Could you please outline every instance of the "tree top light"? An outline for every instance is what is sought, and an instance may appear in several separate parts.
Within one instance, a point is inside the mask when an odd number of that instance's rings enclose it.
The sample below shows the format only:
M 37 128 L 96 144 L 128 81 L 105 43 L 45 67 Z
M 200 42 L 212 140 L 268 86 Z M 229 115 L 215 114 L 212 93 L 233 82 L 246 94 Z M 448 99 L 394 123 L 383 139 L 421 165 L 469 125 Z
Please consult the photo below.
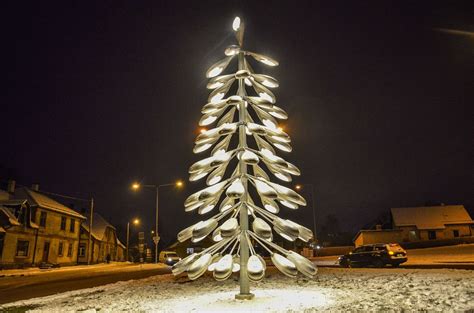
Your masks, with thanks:
M 234 31 L 238 31 L 240 27 L 241 22 L 240 17 L 239 18 L 238 16 L 234 18 L 232 25 L 232 27 Z

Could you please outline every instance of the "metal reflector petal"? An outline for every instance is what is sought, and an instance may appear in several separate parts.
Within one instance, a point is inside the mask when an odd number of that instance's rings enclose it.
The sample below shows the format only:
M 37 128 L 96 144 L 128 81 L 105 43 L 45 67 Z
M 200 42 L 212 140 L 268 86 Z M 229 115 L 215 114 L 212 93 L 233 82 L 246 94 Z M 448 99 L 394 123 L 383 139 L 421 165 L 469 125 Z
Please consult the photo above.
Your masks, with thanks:
M 252 52 L 247 52 L 247 54 L 251 55 L 254 59 L 266 65 L 271 66 L 277 66 L 280 64 L 276 60 L 270 57 L 260 54 Z
M 192 236 L 193 229 L 195 225 L 192 225 L 182 230 L 178 233 L 177 238 L 179 242 L 183 242 L 191 238 Z
M 254 180 L 254 181 L 257 191 L 261 196 L 272 199 L 277 198 L 278 196 L 277 192 L 267 183 L 260 180 Z
M 263 219 L 259 218 L 255 218 L 253 222 L 252 223 L 252 228 L 255 233 L 260 237 L 266 239 L 270 239 L 272 235 L 272 230 L 270 226 Z
M 228 238 L 234 236 L 237 231 L 239 226 L 238 222 L 236 218 L 229 218 L 228 220 L 223 223 L 220 227 L 221 232 L 221 236 L 224 238 Z
M 253 152 L 249 150 L 245 150 L 241 155 L 240 158 L 244 163 L 252 165 L 257 164 L 259 161 L 259 157 Z
M 210 264 L 212 260 L 212 255 L 208 253 L 206 253 L 198 258 L 198 259 L 191 264 L 187 270 L 189 279 L 194 280 L 198 278 L 204 274 Z
M 271 213 L 276 214 L 279 212 L 279 207 L 277 203 L 273 200 L 268 198 L 262 197 L 262 203 L 265 209 Z
M 253 281 L 260 281 L 265 275 L 265 267 L 261 260 L 259 259 L 257 255 L 253 255 L 249 257 L 247 264 L 247 269 L 248 277 Z
M 241 181 L 240 179 L 241 178 L 237 179 L 227 188 L 226 193 L 227 197 L 232 198 L 239 198 L 244 194 L 245 190 L 244 186 Z
M 230 62 L 233 59 L 234 55 L 230 56 L 229 56 L 219 61 L 214 64 L 208 69 L 206 73 L 206 77 L 209 78 L 215 77 L 219 75 L 223 72 Z
M 226 254 L 226 255 L 222 257 L 216 265 L 214 269 L 213 275 L 214 279 L 215 279 L 219 281 L 225 280 L 230 277 L 232 273 L 233 265 L 233 258 L 231 254 Z
M 190 264 L 196 260 L 200 255 L 196 253 L 192 253 L 194 254 L 189 255 L 173 265 L 172 268 L 172 272 L 174 275 L 178 275 L 186 271 Z
M 267 174 L 266 173 L 259 165 L 255 164 L 251 167 L 253 168 L 253 172 L 254 176 L 262 178 L 265 180 L 270 180 Z
M 219 121 L 217 125 L 219 126 L 225 123 L 229 123 L 233 122 L 234 118 L 234 116 L 236 108 L 234 107 L 232 107 Z
M 230 209 L 234 204 L 235 202 L 233 198 L 225 197 L 223 201 L 221 203 L 219 209 L 220 212 L 223 212 Z
M 304 275 L 312 279 L 317 272 L 317 267 L 309 260 L 299 254 L 292 251 L 288 251 L 290 252 L 287 255 L 287 259 L 294 263 L 299 272 L 300 272 Z
M 238 54 L 240 51 L 240 47 L 236 45 L 231 45 L 226 48 L 224 52 L 226 56 L 232 56 Z
M 271 259 L 273 263 L 277 268 L 281 272 L 285 275 L 291 277 L 295 277 L 297 274 L 297 269 L 295 264 L 283 256 L 277 253 L 273 253 L 271 256 Z
M 207 236 L 218 226 L 218 221 L 214 218 L 210 218 L 209 220 L 203 221 L 198 222 L 194 227 L 192 231 L 192 242 L 197 242 L 203 239 Z

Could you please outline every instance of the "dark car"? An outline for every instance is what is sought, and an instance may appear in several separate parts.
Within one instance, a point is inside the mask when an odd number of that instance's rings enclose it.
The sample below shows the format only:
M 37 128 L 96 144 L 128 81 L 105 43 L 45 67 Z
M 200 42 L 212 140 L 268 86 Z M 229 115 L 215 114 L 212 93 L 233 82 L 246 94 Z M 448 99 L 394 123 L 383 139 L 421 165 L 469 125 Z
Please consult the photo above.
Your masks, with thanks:
M 398 267 L 402 263 L 407 262 L 407 255 L 405 250 L 396 243 L 389 244 L 373 244 L 360 246 L 347 254 L 339 257 L 339 265 L 342 267 L 359 267 L 366 266 L 383 267 L 388 264 L 394 267 Z

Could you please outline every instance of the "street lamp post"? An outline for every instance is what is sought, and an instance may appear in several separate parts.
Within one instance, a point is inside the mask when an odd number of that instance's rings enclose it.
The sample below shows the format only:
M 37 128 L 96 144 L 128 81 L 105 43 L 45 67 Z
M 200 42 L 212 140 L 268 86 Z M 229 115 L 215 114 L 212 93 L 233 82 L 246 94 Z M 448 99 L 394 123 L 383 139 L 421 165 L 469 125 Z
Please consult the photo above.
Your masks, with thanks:
M 317 233 L 315 211 L 314 191 L 314 185 L 312 184 L 297 184 L 295 187 L 295 189 L 299 191 L 299 190 L 303 189 L 303 186 L 310 186 L 311 192 L 311 198 L 313 217 L 313 228 L 314 238 L 316 241 Z
M 130 221 L 127 222 L 127 227 L 126 244 L 126 261 L 129 261 L 129 246 L 130 228 Z M 139 224 L 139 221 L 136 217 L 133 221 L 134 226 Z
M 181 181 L 176 181 L 178 182 L 155 185 L 149 185 L 145 184 L 143 185 L 139 183 L 133 183 L 132 185 L 132 189 L 137 190 L 141 188 L 142 187 L 149 188 L 153 188 L 156 190 L 155 209 L 155 233 L 153 239 L 155 247 L 155 263 L 158 263 L 158 244 L 160 239 L 158 231 L 159 213 L 159 188 L 162 187 L 171 186 L 175 186 L 179 188 L 183 186 L 183 182 Z

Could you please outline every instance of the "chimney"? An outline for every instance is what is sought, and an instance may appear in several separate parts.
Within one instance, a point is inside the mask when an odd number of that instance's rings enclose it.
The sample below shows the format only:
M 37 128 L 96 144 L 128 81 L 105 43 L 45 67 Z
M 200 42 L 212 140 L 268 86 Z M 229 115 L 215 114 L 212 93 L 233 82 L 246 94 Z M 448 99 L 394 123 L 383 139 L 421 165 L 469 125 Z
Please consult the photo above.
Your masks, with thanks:
M 382 230 L 382 225 L 381 224 L 377 224 L 376 226 L 375 224 L 375 229 L 378 230 Z
M 8 182 L 7 191 L 12 194 L 15 192 L 15 188 L 16 182 L 15 180 L 9 180 Z
M 34 191 L 39 191 L 39 184 L 35 184 L 37 183 L 31 185 L 31 189 Z

